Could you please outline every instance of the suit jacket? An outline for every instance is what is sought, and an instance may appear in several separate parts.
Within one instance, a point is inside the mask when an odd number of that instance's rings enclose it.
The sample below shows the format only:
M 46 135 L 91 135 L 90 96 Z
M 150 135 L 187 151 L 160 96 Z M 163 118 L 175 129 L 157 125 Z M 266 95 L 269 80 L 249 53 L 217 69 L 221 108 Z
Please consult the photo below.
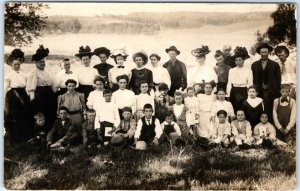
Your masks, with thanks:
M 271 94 L 275 97 L 279 97 L 280 95 L 281 75 L 280 67 L 278 63 L 269 59 L 268 58 L 267 63 L 265 70 L 267 75 L 268 84 L 270 91 Z M 261 60 L 257 60 L 259 61 L 254 62 L 251 67 L 253 74 L 253 84 L 257 86 L 259 91 L 259 95 L 263 94 L 262 93 L 262 89 L 263 79 L 262 77 L 263 73 L 262 64 Z
M 171 79 L 171 88 L 169 89 L 177 89 L 181 87 L 181 88 L 185 89 L 187 86 L 187 72 L 186 67 L 184 63 L 176 59 L 176 60 L 174 64 L 174 68 L 172 65 L 171 59 L 162 66 L 167 69 L 170 75 Z

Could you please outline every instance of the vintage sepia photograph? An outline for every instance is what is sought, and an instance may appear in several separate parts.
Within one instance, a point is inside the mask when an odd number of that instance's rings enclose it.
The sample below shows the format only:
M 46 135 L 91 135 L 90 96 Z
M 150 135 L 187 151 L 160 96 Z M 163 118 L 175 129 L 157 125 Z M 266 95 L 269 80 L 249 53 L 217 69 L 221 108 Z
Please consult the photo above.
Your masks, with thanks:
M 3 100 L 4 104 L 4 188 L 11 190 L 291 190 L 296 189 L 296 69 L 297 57 L 296 3 L 249 3 L 117 2 L 24 2 L 3 2 L 4 18 Z

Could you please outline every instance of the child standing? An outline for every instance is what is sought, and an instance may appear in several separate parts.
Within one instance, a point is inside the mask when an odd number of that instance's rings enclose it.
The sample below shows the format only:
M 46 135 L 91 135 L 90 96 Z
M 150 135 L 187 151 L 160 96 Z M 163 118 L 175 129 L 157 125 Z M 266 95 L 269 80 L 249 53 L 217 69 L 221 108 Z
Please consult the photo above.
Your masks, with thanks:
M 284 142 L 288 143 L 292 141 L 295 141 L 296 135 L 296 130 L 295 126 L 296 120 L 296 104 L 295 100 L 290 97 L 290 85 L 286 84 L 285 85 L 281 85 L 281 97 L 274 100 L 273 109 L 273 117 L 275 125 L 277 129 L 277 138 Z
M 125 107 L 124 106 L 122 116 L 123 114 L 123 119 L 120 124 L 117 128 L 113 133 L 112 135 L 111 144 L 114 146 L 124 146 L 124 147 L 128 145 L 133 144 L 134 140 L 133 138 L 136 130 L 136 124 L 137 126 L 136 120 L 132 118 L 132 109 L 129 107 Z
M 249 148 L 253 141 L 252 133 L 252 129 L 250 124 L 249 121 L 246 120 L 244 111 L 240 109 L 236 112 L 237 119 L 231 122 L 233 139 L 231 140 L 234 141 L 239 148 L 245 147 L 246 149 L 247 147 Z
M 217 112 L 218 122 L 215 123 L 212 135 L 212 141 L 217 144 L 220 144 L 225 147 L 228 147 L 229 143 L 230 143 L 229 138 L 231 134 L 231 127 L 230 123 L 226 121 L 227 117 L 227 112 L 224 110 L 220 110 Z
M 101 143 L 106 144 L 111 139 L 112 133 L 119 125 L 120 123 L 120 118 L 118 108 L 116 104 L 112 102 L 111 101 L 112 93 L 110 89 L 105 89 L 103 92 L 103 96 L 105 100 L 106 101 L 102 103 L 101 108 L 97 109 L 97 113 L 95 123 L 95 128 L 98 129 L 100 128 L 100 137 L 101 135 L 103 142 Z
M 140 89 L 141 93 L 138 95 L 136 95 L 136 110 L 135 117 L 137 122 L 141 117 L 143 117 L 144 116 L 143 111 L 143 106 L 146 104 L 151 104 L 154 109 L 154 100 L 153 96 L 150 95 L 148 91 L 149 87 L 147 82 L 145 81 L 141 81 L 140 84 Z
M 115 103 L 117 106 L 119 111 L 119 115 L 122 120 L 122 109 L 125 107 L 131 107 L 134 114 L 135 112 L 135 93 L 130 90 L 126 89 L 127 84 L 129 80 L 128 76 L 126 75 L 122 75 L 117 77 L 117 81 L 119 86 L 119 89 L 113 93 L 112 98 L 112 103 Z
M 247 119 L 250 123 L 252 128 L 254 128 L 260 121 L 260 117 L 263 112 L 264 112 L 264 108 L 263 99 L 258 97 L 257 96 L 257 90 L 255 86 L 250 86 L 248 89 L 248 98 L 242 103 L 243 109 L 245 112 L 246 117 Z
M 159 96 L 155 98 L 155 107 L 156 111 L 155 113 L 155 117 L 159 119 L 160 123 L 162 123 L 165 119 L 165 112 L 169 110 L 172 110 L 172 105 L 174 104 L 174 100 L 173 97 L 169 96 L 168 93 L 169 89 L 167 84 L 163 83 L 161 83 L 158 88 L 160 95 Z
M 210 135 L 211 131 L 211 124 L 212 124 L 210 119 L 211 115 L 212 105 L 215 100 L 215 96 L 212 93 L 212 88 L 213 90 L 212 84 L 208 83 L 206 83 L 204 87 L 205 94 L 198 94 L 197 98 L 198 102 L 199 122 L 199 126 L 197 129 L 198 133 L 198 137 L 207 139 Z
M 218 89 L 217 92 L 217 100 L 213 102 L 212 107 L 211 116 L 211 120 L 214 122 L 216 118 L 216 115 L 219 110 L 225 110 L 227 113 L 228 114 L 227 121 L 231 122 L 235 116 L 234 113 L 233 107 L 231 103 L 230 102 L 225 100 L 226 93 L 224 89 Z
M 89 148 L 94 145 L 95 146 L 97 145 L 99 148 L 101 141 L 102 141 L 100 136 L 99 135 L 99 134 L 95 128 L 95 121 L 96 113 L 94 109 L 89 109 L 86 111 L 87 115 L 87 120 L 83 123 L 82 128 L 83 145 L 88 148 Z
M 141 118 L 138 122 L 136 131 L 134 136 L 135 140 L 136 149 L 143 150 L 144 150 L 151 145 L 158 146 L 159 144 L 159 139 L 162 134 L 162 129 L 159 121 L 156 117 L 152 116 L 153 112 L 153 108 L 151 104 L 146 104 L 144 107 L 144 114 L 145 116 Z
M 93 82 L 94 83 L 93 87 L 94 85 L 95 90 L 91 92 L 90 93 L 87 99 L 87 104 L 86 104 L 89 109 L 94 109 L 96 104 L 100 104 L 101 105 L 103 101 L 104 103 L 103 93 L 105 82 L 105 80 L 104 79 L 100 77 L 96 77 Z
M 172 109 L 176 119 L 176 121 L 180 128 L 182 135 L 182 137 L 186 140 L 188 140 L 189 136 L 189 130 L 187 126 L 186 117 L 186 115 L 188 111 L 187 105 L 186 107 L 182 102 L 183 102 L 183 96 L 181 92 L 175 92 L 174 94 L 175 104 L 174 104 Z
M 254 129 L 254 137 L 256 144 L 256 145 L 260 145 L 267 148 L 272 148 L 275 143 L 276 139 L 276 131 L 274 127 L 271 123 L 268 122 L 268 117 L 267 113 L 262 113 L 260 117 L 260 121 L 262 121 L 256 125 Z
M 196 135 L 196 131 L 195 126 L 197 122 L 198 124 L 199 114 L 197 113 L 198 103 L 197 98 L 195 95 L 195 91 L 193 87 L 188 87 L 187 90 L 187 96 L 188 97 L 184 98 L 184 102 L 188 109 L 186 116 L 186 121 L 189 128 L 190 129 L 191 129 L 194 136 Z
M 51 130 L 49 132 L 47 136 L 47 146 L 51 148 L 63 148 L 71 144 L 75 144 L 79 142 L 80 140 L 80 135 L 77 128 L 73 125 L 68 117 L 67 117 L 69 113 L 68 109 L 65 107 L 60 107 L 59 110 L 59 118 L 55 121 L 53 126 Z
M 43 113 L 38 113 L 34 115 L 35 123 L 34 130 L 34 134 L 33 138 L 28 141 L 31 145 L 35 145 L 40 147 L 41 148 L 46 148 L 46 142 L 47 130 L 48 130 L 46 126 L 45 125 L 45 117 Z

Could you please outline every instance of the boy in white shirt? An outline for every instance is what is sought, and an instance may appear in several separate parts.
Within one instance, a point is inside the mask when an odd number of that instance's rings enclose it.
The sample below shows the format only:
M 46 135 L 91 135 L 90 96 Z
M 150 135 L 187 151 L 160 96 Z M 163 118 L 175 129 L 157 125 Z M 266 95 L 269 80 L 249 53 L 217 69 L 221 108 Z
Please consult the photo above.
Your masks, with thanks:
M 254 130 L 254 134 L 253 136 L 255 140 L 256 144 L 256 145 L 261 146 L 264 148 L 273 148 L 273 147 L 276 142 L 276 131 L 274 127 L 271 123 L 268 122 L 268 116 L 265 112 L 261 114 L 260 119 L 261 122 L 255 126 Z
M 143 109 L 144 105 L 147 104 L 151 104 L 154 109 L 154 97 L 150 95 L 149 90 L 148 92 L 149 88 L 148 83 L 145 81 L 141 81 L 140 84 L 140 89 L 141 93 L 138 95 L 136 95 L 136 110 L 135 117 L 137 122 L 142 117 L 144 116 Z

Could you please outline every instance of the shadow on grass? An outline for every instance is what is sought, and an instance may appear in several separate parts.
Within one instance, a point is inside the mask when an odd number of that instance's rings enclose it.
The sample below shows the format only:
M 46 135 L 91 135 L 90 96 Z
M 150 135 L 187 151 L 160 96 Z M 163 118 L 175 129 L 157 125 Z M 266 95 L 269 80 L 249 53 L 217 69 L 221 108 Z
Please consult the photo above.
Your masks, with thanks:
M 252 182 L 264 177 L 272 176 L 272 173 L 281 173 L 286 176 L 290 176 L 295 173 L 296 165 L 294 154 L 278 149 L 270 150 L 262 157 L 250 157 L 237 155 L 228 150 L 216 150 L 205 152 L 199 149 L 190 149 L 188 148 L 183 151 L 177 150 L 170 152 L 168 145 L 162 145 L 159 149 L 155 149 L 144 151 L 137 151 L 129 148 L 125 149 L 105 148 L 98 150 L 85 150 L 81 148 L 72 149 L 71 153 L 54 153 L 42 152 L 23 144 L 24 145 L 16 145 L 5 148 L 5 157 L 9 159 L 4 165 L 4 175 L 5 185 L 15 177 L 22 174 L 24 166 L 30 165 L 34 168 L 48 170 L 48 173 L 42 177 L 29 179 L 25 184 L 24 189 L 123 189 L 131 190 L 140 189 L 191 189 L 193 183 L 205 185 L 215 182 L 228 184 L 234 180 L 249 182 L 243 189 L 254 189 Z M 225 189 L 223 187 L 214 189 Z

